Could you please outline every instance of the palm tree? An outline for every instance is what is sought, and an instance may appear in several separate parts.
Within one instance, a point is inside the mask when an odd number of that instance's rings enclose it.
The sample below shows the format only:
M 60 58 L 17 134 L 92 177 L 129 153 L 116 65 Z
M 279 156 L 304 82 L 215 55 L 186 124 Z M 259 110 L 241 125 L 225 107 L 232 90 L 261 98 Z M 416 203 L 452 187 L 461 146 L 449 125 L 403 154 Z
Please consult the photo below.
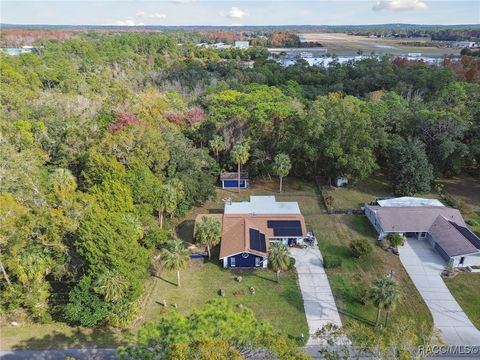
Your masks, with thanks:
M 128 288 L 128 282 L 125 277 L 121 275 L 114 271 L 108 270 L 99 276 L 95 283 L 94 291 L 104 296 L 106 302 L 116 302 L 124 297 L 127 292 Z
M 216 155 L 217 163 L 219 160 L 219 153 L 225 150 L 226 150 L 226 146 L 224 140 L 221 136 L 217 135 L 216 135 L 209 141 L 209 145 L 211 149 L 215 154 Z
M 281 194 L 282 190 L 282 187 L 283 177 L 288 175 L 292 167 L 290 159 L 286 154 L 281 153 L 281 154 L 276 155 L 275 159 L 274 160 L 274 169 L 275 173 L 279 176 L 279 191 Z
M 243 143 L 236 144 L 233 148 L 231 152 L 231 155 L 232 161 L 238 165 L 238 179 L 237 177 L 238 183 L 238 192 L 240 192 L 240 177 L 241 165 L 246 163 L 248 161 L 249 155 L 249 146 L 247 142 L 243 142 Z
M 276 275 L 277 283 L 279 282 L 280 271 L 284 271 L 287 270 L 290 264 L 290 259 L 288 249 L 285 244 L 279 243 L 272 243 L 270 247 L 268 258 L 268 262 L 274 271 L 276 271 Z
M 381 311 L 381 309 L 388 309 L 387 311 L 392 310 L 396 304 L 400 299 L 400 293 L 397 282 L 389 275 L 385 275 L 376 279 L 373 283 L 373 285 L 370 290 L 369 297 L 377 309 L 377 313 L 375 323 L 375 327 L 379 326 Z
M 207 248 L 209 260 L 211 259 L 211 247 L 216 246 L 220 242 L 221 236 L 221 224 L 219 220 L 213 217 L 209 216 L 202 216 L 202 222 L 196 225 L 195 233 L 195 237 L 198 242 L 208 247 Z
M 167 248 L 163 249 L 160 254 L 160 258 L 164 267 L 168 270 L 176 270 L 177 274 L 177 286 L 180 287 L 180 270 L 184 269 L 188 266 L 189 258 L 189 254 L 188 249 L 185 248 L 182 241 L 178 240 L 172 240 L 169 244 Z
M 398 248 L 398 246 L 400 246 L 404 244 L 404 240 L 402 236 L 398 233 L 390 233 L 387 237 L 387 239 L 392 247 L 394 248 Z
M 164 213 L 171 214 L 174 212 L 179 202 L 184 195 L 183 185 L 180 181 L 176 181 L 172 180 L 171 182 L 164 185 L 157 190 L 157 200 L 158 208 L 157 206 L 159 227 L 163 229 L 163 221 Z

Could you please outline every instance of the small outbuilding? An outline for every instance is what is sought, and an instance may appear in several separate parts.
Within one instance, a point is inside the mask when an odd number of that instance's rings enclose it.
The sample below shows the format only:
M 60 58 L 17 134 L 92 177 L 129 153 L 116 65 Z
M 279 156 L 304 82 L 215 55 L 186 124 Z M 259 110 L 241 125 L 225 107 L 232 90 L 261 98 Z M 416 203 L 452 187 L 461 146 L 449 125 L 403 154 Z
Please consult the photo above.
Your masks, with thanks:
M 240 186 L 238 186 L 238 173 L 236 172 L 224 172 L 220 174 L 220 180 L 222 184 L 222 189 L 229 188 L 248 188 L 249 186 L 249 182 L 248 173 L 244 172 L 240 172 Z
M 348 185 L 348 178 L 345 176 L 339 176 L 341 177 L 336 177 L 334 180 L 334 185 L 337 187 L 344 187 Z

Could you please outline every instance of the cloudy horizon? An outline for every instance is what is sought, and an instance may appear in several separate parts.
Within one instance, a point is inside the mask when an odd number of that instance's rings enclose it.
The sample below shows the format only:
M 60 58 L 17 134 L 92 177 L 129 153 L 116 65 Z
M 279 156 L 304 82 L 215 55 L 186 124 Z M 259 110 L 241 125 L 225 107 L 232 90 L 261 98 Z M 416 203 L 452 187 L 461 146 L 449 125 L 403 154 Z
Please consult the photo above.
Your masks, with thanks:
M 122 1 L 40 0 L 18 1 L 4 0 L 1 4 L 1 24 L 82 25 L 155 26 L 228 26 L 309 25 L 361 25 L 398 23 L 431 25 L 476 24 L 480 23 L 480 1 L 415 0 L 382 0 L 288 1 L 284 0 L 244 1 L 221 0 L 215 1 L 189 0 L 137 1 L 126 0 Z

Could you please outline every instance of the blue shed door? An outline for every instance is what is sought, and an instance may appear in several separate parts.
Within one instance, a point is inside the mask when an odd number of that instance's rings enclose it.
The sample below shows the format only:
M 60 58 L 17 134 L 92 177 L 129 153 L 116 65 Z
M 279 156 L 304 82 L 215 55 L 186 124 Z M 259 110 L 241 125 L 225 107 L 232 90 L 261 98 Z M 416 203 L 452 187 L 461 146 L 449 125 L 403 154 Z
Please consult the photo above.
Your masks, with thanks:
M 223 183 L 223 187 L 226 188 L 237 188 L 238 186 L 238 181 L 236 180 L 224 180 Z M 244 188 L 248 187 L 245 185 L 249 184 L 244 180 L 241 180 L 240 183 L 240 187 Z

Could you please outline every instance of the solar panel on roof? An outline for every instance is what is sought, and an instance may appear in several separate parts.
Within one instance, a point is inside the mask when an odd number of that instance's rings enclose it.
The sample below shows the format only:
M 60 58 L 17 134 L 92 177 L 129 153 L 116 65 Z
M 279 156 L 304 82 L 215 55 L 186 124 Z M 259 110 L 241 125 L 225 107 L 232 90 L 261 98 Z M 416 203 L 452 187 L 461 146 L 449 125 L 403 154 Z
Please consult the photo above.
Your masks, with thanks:
M 265 235 L 257 230 L 255 229 L 250 228 L 249 230 L 250 240 L 250 249 L 259 251 L 264 252 L 266 252 L 266 246 Z
M 290 236 L 302 236 L 302 231 L 301 222 L 297 220 L 271 220 L 267 222 L 267 226 L 273 229 L 274 235 L 275 236 L 285 237 Z
M 292 236 L 296 237 L 298 236 L 302 236 L 302 233 L 301 228 L 285 228 L 275 229 L 274 227 L 274 236 L 285 237 Z

